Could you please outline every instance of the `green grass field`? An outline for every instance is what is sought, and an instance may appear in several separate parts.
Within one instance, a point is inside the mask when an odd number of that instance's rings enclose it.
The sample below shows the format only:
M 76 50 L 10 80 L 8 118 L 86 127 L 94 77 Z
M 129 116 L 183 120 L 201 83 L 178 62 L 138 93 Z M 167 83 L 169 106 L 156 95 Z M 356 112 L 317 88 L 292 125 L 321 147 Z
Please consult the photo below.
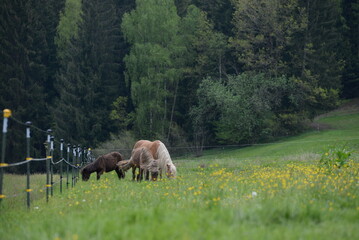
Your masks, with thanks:
M 26 209 L 24 196 L 20 196 L 2 200 L 0 208 L 0 239 L 143 239 L 317 239 L 359 239 L 359 109 L 355 105 L 348 108 L 342 108 L 317 119 L 318 126 L 326 126 L 324 130 L 314 130 L 298 136 L 290 137 L 274 143 L 229 150 L 216 149 L 207 151 L 201 158 L 181 158 L 174 160 L 178 170 L 178 177 L 174 180 L 162 180 L 155 182 L 132 182 L 129 171 L 125 180 L 119 181 L 115 173 L 109 173 L 102 176 L 100 181 L 96 181 L 94 174 L 88 182 L 79 181 L 76 186 L 60 194 L 56 184 L 53 195 L 47 204 L 42 188 L 44 176 L 40 175 L 32 176 L 33 185 L 38 185 L 30 210 Z M 323 157 L 333 160 L 332 150 L 344 146 L 352 153 L 343 167 L 319 167 L 319 160 Z M 18 186 L 19 176 L 5 175 L 5 187 Z M 21 190 L 13 188 L 14 193 Z

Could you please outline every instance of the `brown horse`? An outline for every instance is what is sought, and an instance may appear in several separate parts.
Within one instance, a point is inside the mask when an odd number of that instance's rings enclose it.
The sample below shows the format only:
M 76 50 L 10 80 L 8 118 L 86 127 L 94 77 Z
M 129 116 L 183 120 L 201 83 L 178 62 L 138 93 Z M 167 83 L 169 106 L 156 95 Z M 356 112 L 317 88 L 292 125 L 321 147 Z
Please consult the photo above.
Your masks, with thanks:
M 120 169 L 117 165 L 117 163 L 124 159 L 122 157 L 121 153 L 116 152 L 112 152 L 107 154 L 106 154 L 99 157 L 93 162 L 87 165 L 81 169 L 82 179 L 83 181 L 87 181 L 90 177 L 91 173 L 96 172 L 97 174 L 97 180 L 99 180 L 101 175 L 105 172 L 109 172 L 115 170 L 117 174 L 119 179 L 124 178 L 125 176 L 125 172 Z
M 135 177 L 136 168 L 139 168 L 140 172 L 138 176 L 137 177 L 137 181 L 142 181 L 144 173 L 146 174 L 145 179 L 149 181 L 149 174 L 151 174 L 151 180 L 156 180 L 158 176 L 159 169 L 158 164 L 158 160 L 155 160 L 152 156 L 148 149 L 144 148 L 137 148 L 132 151 L 132 154 L 130 160 L 128 160 L 128 162 L 124 164 L 121 161 L 118 165 L 121 170 L 126 171 L 130 168 L 132 168 L 133 175 L 133 179 L 134 181 Z
M 160 178 L 162 178 L 162 171 L 165 171 L 167 177 L 169 178 L 173 178 L 176 176 L 177 172 L 176 168 L 172 161 L 169 153 L 167 149 L 163 143 L 161 141 L 157 140 L 152 142 L 147 140 L 140 140 L 135 143 L 133 150 L 134 149 L 140 148 L 144 148 L 148 149 L 154 159 L 158 160 Z

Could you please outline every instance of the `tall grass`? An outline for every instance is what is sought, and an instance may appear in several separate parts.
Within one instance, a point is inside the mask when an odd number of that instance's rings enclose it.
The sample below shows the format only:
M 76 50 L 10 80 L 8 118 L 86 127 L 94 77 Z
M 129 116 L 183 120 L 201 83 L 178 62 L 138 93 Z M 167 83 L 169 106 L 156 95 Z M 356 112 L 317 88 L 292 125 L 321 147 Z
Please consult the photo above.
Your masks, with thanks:
M 93 178 L 88 182 L 79 182 L 75 188 L 63 194 L 51 198 L 48 204 L 43 200 L 36 200 L 31 211 L 12 209 L 1 209 L 1 227 L 0 234 L 6 239 L 170 239 L 236 239 L 240 238 L 255 239 L 294 239 L 298 238 L 309 239 L 319 238 L 352 239 L 359 237 L 356 227 L 359 216 L 358 181 L 359 164 L 352 160 L 349 167 L 330 174 L 322 171 L 317 165 L 299 162 L 266 167 L 242 163 L 244 167 L 226 169 L 219 164 L 199 165 L 193 161 L 187 161 L 187 166 L 182 168 L 179 177 L 174 180 L 163 180 L 156 182 L 132 182 L 128 178 L 120 182 L 114 173 L 106 174 L 99 182 Z
M 78 182 L 75 188 L 67 190 L 61 194 L 56 192 L 47 204 L 44 196 L 33 200 L 31 209 L 21 208 L 18 203 L 9 204 L 16 198 L 3 200 L 0 207 L 0 239 L 201 239 L 359 239 L 359 232 L 357 228 L 359 217 L 359 159 L 357 151 L 359 145 L 358 132 L 359 115 L 351 114 L 346 118 L 341 114 L 337 116 L 328 116 L 319 120 L 337 126 L 332 129 L 311 132 L 274 143 L 230 150 L 209 150 L 202 158 L 193 158 L 175 159 L 179 176 L 173 180 L 164 179 L 156 182 L 132 182 L 130 176 L 120 181 L 115 173 L 104 174 L 98 182 L 93 174 L 88 182 Z M 347 145 L 353 153 L 345 166 L 327 171 L 319 163 L 328 145 Z M 18 181 L 17 176 L 7 176 L 15 179 L 6 183 Z M 343 125 L 338 122 L 348 122 Z
M 26 188 L 27 184 L 26 175 L 10 174 L 4 174 L 3 183 L 3 193 L 6 197 L 1 204 L 3 208 L 19 208 L 23 209 L 27 208 L 26 201 L 27 197 Z M 46 197 L 46 174 L 30 174 L 30 188 L 31 190 L 30 195 L 30 199 L 32 203 L 37 201 Z M 53 195 L 57 196 L 60 192 L 60 175 L 54 173 L 53 178 Z M 65 191 L 71 186 L 71 174 L 69 177 L 69 185 L 66 184 L 66 175 L 64 175 L 62 182 L 62 190 Z

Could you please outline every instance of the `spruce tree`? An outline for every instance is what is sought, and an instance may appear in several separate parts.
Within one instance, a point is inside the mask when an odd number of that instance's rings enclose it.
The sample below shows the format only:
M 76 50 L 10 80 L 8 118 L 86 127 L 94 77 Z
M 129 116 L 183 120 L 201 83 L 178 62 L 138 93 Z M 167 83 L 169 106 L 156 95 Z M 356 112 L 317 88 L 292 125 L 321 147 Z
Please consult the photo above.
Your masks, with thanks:
M 56 24 L 56 18 L 51 18 L 60 10 L 46 2 L 17 0 L 13 1 L 4 0 L 0 7 L 1 14 L 0 37 L 1 54 L 0 59 L 0 85 L 0 107 L 12 109 L 14 117 L 22 122 L 32 121 L 34 125 L 43 129 L 50 127 L 50 117 L 47 102 L 50 96 L 48 90 L 52 88 L 47 85 L 51 79 L 51 73 L 55 67 L 52 64 L 53 57 L 52 53 L 54 50 L 51 45 L 53 34 L 53 24 Z M 8 150 L 9 154 L 13 159 L 8 160 L 18 161 L 24 158 L 25 153 L 24 140 L 24 126 L 14 124 L 9 132 Z M 36 139 L 42 143 L 35 143 L 35 151 L 39 152 L 43 150 L 42 142 L 46 136 L 42 136 L 43 139 Z M 38 133 L 34 132 L 33 136 Z
M 232 18 L 234 11 L 234 7 L 231 0 L 192 0 L 193 4 L 208 14 L 208 18 L 213 25 L 215 30 L 227 35 L 227 36 L 231 36 L 232 34 L 232 29 L 233 27 L 232 22 Z
M 264 73 L 270 76 L 279 76 L 288 73 L 288 65 L 291 60 L 287 55 L 288 49 L 292 44 L 293 37 L 300 33 L 305 25 L 305 19 L 302 19 L 301 10 L 296 0 L 285 1 L 283 0 L 272 0 L 268 1 L 260 0 L 248 0 L 240 1 L 238 0 L 233 2 L 236 10 L 233 16 L 234 31 L 234 35 L 231 39 L 231 43 L 234 48 L 239 67 L 246 71 L 252 71 L 258 73 Z
M 66 139 L 72 142 L 77 141 L 87 145 L 93 146 L 109 137 L 110 132 L 114 129 L 110 119 L 111 105 L 115 100 L 121 90 L 120 82 L 119 69 L 120 55 L 117 50 L 120 29 L 119 20 L 116 13 L 116 7 L 114 1 L 110 0 L 98 1 L 88 0 L 83 2 L 82 9 L 82 18 L 79 25 L 78 36 L 72 39 L 70 46 L 65 54 L 64 63 L 58 75 L 57 82 L 59 93 L 56 109 L 54 110 L 56 131 Z
M 346 21 L 346 31 L 344 32 L 344 36 L 348 45 L 347 51 L 344 52 L 345 64 L 342 83 L 343 83 L 343 96 L 347 98 L 359 97 L 359 5 L 358 1 L 354 0 L 343 0 L 343 16 Z
M 341 19 L 341 14 L 340 1 L 334 0 L 321 0 L 311 1 L 309 0 L 305 1 L 308 19 L 308 28 L 305 33 L 307 37 L 305 43 L 310 49 L 306 62 L 305 68 L 309 70 L 312 77 L 314 77 L 317 81 L 318 86 L 327 89 L 339 89 L 342 87 L 341 82 L 341 76 L 344 64 L 342 54 L 339 52 L 345 47 L 343 39 L 343 23 Z

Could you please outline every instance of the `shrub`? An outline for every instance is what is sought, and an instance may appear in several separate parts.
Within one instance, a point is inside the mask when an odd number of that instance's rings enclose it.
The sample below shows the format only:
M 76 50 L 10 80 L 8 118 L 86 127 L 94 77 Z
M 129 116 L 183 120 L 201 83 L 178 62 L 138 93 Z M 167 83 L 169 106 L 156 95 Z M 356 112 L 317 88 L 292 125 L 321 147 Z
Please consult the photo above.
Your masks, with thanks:
M 324 168 L 330 172 L 331 172 L 335 169 L 339 169 L 343 167 L 347 167 L 348 166 L 348 162 L 351 155 L 351 151 L 349 151 L 347 147 L 345 145 L 343 146 L 330 146 L 325 152 L 322 156 L 319 162 L 320 167 Z

